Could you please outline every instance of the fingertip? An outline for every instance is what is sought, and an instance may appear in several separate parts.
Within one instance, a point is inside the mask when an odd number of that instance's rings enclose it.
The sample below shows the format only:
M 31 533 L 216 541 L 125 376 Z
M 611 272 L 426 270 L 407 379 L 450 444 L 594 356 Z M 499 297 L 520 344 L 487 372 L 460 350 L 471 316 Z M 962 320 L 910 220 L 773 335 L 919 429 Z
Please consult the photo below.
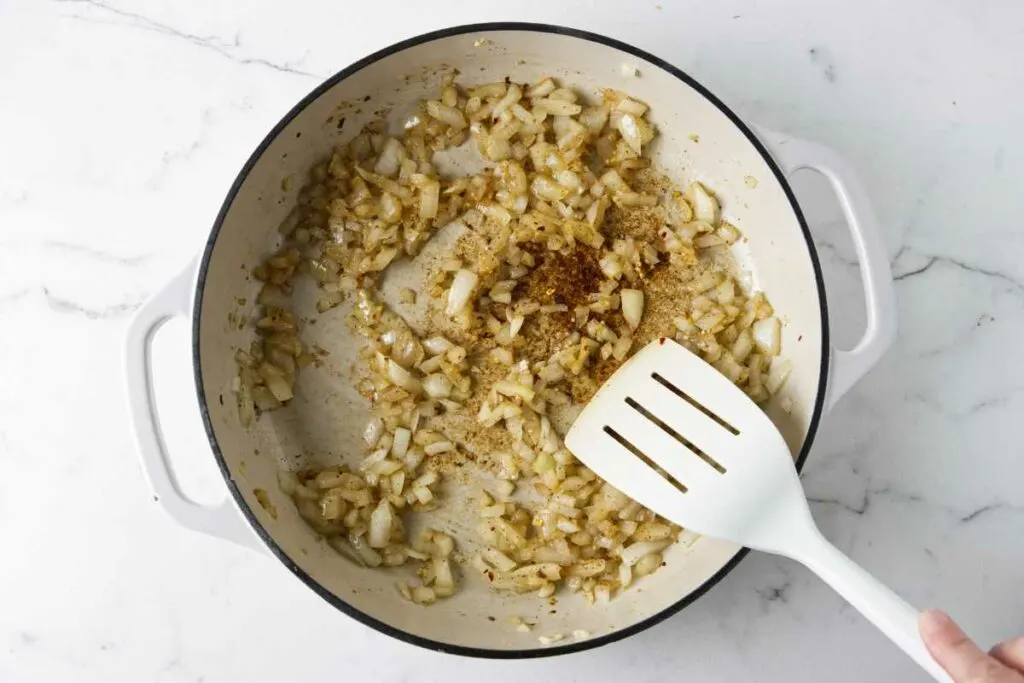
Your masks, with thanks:
M 936 609 L 931 609 L 922 613 L 919 618 L 919 629 L 922 635 L 926 638 L 940 634 L 947 631 L 953 624 L 952 619 L 943 611 Z
M 990 655 L 1001 662 L 1005 665 L 1024 672 L 1024 636 L 1020 636 L 1003 642 L 997 645 L 990 650 Z

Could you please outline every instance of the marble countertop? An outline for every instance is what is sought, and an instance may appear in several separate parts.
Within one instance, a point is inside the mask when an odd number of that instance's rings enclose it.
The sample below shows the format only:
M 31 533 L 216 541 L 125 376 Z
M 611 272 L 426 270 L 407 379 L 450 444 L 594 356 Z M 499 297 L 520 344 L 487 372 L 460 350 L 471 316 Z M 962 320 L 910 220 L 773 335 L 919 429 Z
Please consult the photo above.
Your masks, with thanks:
M 137 461 L 122 390 L 121 342 L 127 317 L 200 248 L 232 178 L 256 144 L 285 111 L 320 80 L 363 55 L 405 37 L 451 24 L 504 19 L 544 21 L 600 31 L 652 51 L 686 70 L 753 122 L 829 145 L 846 156 L 864 177 L 885 231 L 899 298 L 900 335 L 893 350 L 825 419 L 803 476 L 816 518 L 829 538 L 917 606 L 944 605 L 984 644 L 1024 630 L 1024 370 L 1019 350 L 1024 333 L 1024 196 L 1019 178 L 1024 156 L 1024 6 L 1015 3 L 854 0 L 832 3 L 742 0 L 645 3 L 518 1 L 513 15 L 494 2 L 450 2 L 430 13 L 419 3 L 270 2 L 60 0 L 0 3 L 0 534 L 0 681 L 153 681 L 158 682 L 327 680 L 361 672 L 382 681 L 657 680 L 724 681 L 919 681 L 924 674 L 810 573 L 788 561 L 754 554 L 709 594 L 672 619 L 636 637 L 591 652 L 553 660 L 498 663 L 441 656 L 393 641 L 341 616 L 270 559 L 176 527 L 151 500 Z M 158 340 L 160 401 L 184 477 L 199 499 L 216 499 L 224 493 L 191 406 L 185 325 L 172 325 Z M 856 265 L 834 205 L 816 178 L 802 178 L 797 184 L 824 258 L 836 334 L 841 342 L 854 340 L 864 321 Z

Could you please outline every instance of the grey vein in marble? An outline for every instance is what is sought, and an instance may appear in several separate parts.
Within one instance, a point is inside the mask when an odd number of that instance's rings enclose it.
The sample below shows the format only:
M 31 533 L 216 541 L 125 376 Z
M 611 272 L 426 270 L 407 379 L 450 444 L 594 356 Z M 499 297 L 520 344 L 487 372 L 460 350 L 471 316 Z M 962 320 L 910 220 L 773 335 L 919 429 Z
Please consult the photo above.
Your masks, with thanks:
M 996 279 L 1008 285 L 1013 289 L 1024 294 L 1024 283 L 1012 276 L 1000 271 L 983 268 L 945 255 L 937 255 L 919 254 L 927 259 L 923 265 L 903 272 L 894 274 L 893 280 L 897 282 L 928 272 L 937 264 L 950 265 L 968 272 Z
M 99 307 L 89 306 L 61 297 L 50 292 L 48 288 L 44 286 L 42 290 L 47 304 L 51 310 L 60 313 L 79 315 L 91 320 L 119 318 L 129 315 L 141 306 L 144 300 L 131 301 Z
M 267 67 L 276 71 L 312 78 L 322 78 L 315 74 L 298 69 L 291 63 L 277 63 L 257 57 L 245 57 L 235 54 L 231 48 L 241 48 L 240 36 L 236 35 L 233 41 L 228 43 L 213 36 L 201 36 L 187 33 L 174 27 L 151 19 L 143 15 L 120 9 L 96 0 L 53 0 L 62 4 L 87 5 L 126 20 L 126 22 L 117 22 L 101 21 L 79 14 L 71 15 L 74 19 L 112 25 L 122 25 L 154 32 L 185 41 L 203 49 L 212 51 L 238 64 Z
M 32 249 L 37 249 L 55 254 L 63 254 L 81 258 L 95 262 L 99 265 L 115 265 L 127 267 L 134 267 L 144 264 L 152 258 L 152 254 L 143 254 L 131 256 L 124 256 L 85 245 L 51 240 L 47 240 L 38 243 L 18 242 L 0 242 L 0 250 L 5 250 L 17 248 Z

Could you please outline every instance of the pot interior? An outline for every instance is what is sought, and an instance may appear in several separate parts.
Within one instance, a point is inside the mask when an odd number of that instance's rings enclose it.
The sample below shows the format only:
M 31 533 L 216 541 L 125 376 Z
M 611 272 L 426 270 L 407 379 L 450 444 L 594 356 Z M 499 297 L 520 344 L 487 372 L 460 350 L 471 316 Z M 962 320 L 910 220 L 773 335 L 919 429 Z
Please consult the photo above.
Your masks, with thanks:
M 591 96 L 603 87 L 618 88 L 649 104 L 659 135 L 652 147 L 654 161 L 680 185 L 699 178 L 722 199 L 724 216 L 746 236 L 733 250 L 752 288 L 765 290 L 783 324 L 783 355 L 794 363 L 791 377 L 766 408 L 796 454 L 800 453 L 821 403 L 823 301 L 807 237 L 789 196 L 761 152 L 729 116 L 688 83 L 657 64 L 617 46 L 578 35 L 522 28 L 453 30 L 376 55 L 326 83 L 277 127 L 242 173 L 214 231 L 200 271 L 196 313 L 196 364 L 211 439 L 236 498 L 254 525 L 261 527 L 291 568 L 338 607 L 428 646 L 470 653 L 528 651 L 543 648 L 538 635 L 565 634 L 587 631 L 593 644 L 665 612 L 713 581 L 740 550 L 734 544 L 708 539 L 666 550 L 666 566 L 605 606 L 590 606 L 576 596 L 557 593 L 554 600 L 494 594 L 472 571 L 462 571 L 456 596 L 424 608 L 405 601 L 394 588 L 397 580 L 409 577 L 411 569 L 364 569 L 336 553 L 299 518 L 290 499 L 277 488 L 277 468 L 356 461 L 362 456 L 361 431 L 369 413 L 367 403 L 350 389 L 349 364 L 361 342 L 348 331 L 341 308 L 322 315 L 302 332 L 306 345 L 317 343 L 330 353 L 326 367 L 299 372 L 296 398 L 284 409 L 265 414 L 248 429 L 240 427 L 231 386 L 236 374 L 233 351 L 250 346 L 254 331 L 238 321 L 247 320 L 260 285 L 248 274 L 279 242 L 277 227 L 291 208 L 308 167 L 328 156 L 333 145 L 351 139 L 364 124 L 383 116 L 396 125 L 422 97 L 434 97 L 443 74 L 456 68 L 464 85 L 510 78 L 527 83 L 548 75 Z M 428 521 L 471 543 L 477 519 L 461 502 L 471 500 L 481 481 L 474 475 L 447 483 L 447 503 Z M 313 311 L 315 289 L 298 286 L 299 311 Z M 507 620 L 512 615 L 537 624 L 530 633 L 518 633 Z M 267 505 L 257 502 L 257 490 L 266 491 Z

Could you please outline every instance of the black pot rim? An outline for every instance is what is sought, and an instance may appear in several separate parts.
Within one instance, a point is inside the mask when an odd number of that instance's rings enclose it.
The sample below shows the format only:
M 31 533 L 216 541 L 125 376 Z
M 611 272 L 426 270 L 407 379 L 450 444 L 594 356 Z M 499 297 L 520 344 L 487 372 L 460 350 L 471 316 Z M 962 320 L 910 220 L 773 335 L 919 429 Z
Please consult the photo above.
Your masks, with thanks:
M 394 44 L 365 57 L 333 75 L 313 90 L 288 112 L 266 136 L 243 166 L 231 187 L 213 225 L 200 262 L 195 293 L 192 326 L 194 380 L 203 423 L 218 466 L 234 500 L 259 537 L 282 563 L 305 584 L 338 610 L 366 625 L 402 641 L 430 650 L 465 656 L 496 659 L 528 659 L 580 652 L 620 640 L 640 632 L 670 617 L 702 596 L 736 567 L 750 550 L 743 548 L 721 569 L 696 590 L 660 612 L 628 627 L 604 635 L 552 647 L 515 650 L 503 650 L 462 646 L 417 636 L 382 622 L 350 605 L 326 589 L 290 559 L 262 525 L 246 501 L 227 466 L 216 437 L 206 400 L 201 370 L 199 347 L 203 295 L 210 259 L 223 222 L 241 186 L 271 143 L 292 120 L 312 102 L 339 82 L 375 62 L 408 48 L 435 40 L 476 32 L 527 31 L 564 35 L 614 48 L 658 66 L 699 92 L 725 115 L 760 153 L 784 191 L 797 218 L 812 262 L 820 304 L 822 345 L 818 388 L 813 412 L 806 437 L 796 461 L 798 470 L 802 468 L 812 445 L 823 410 L 830 354 L 827 307 L 824 283 L 819 260 L 809 229 L 788 181 L 762 143 L 734 112 L 693 78 L 664 60 L 626 43 L 591 32 L 549 24 L 517 22 L 494 22 L 462 25 L 426 33 Z

